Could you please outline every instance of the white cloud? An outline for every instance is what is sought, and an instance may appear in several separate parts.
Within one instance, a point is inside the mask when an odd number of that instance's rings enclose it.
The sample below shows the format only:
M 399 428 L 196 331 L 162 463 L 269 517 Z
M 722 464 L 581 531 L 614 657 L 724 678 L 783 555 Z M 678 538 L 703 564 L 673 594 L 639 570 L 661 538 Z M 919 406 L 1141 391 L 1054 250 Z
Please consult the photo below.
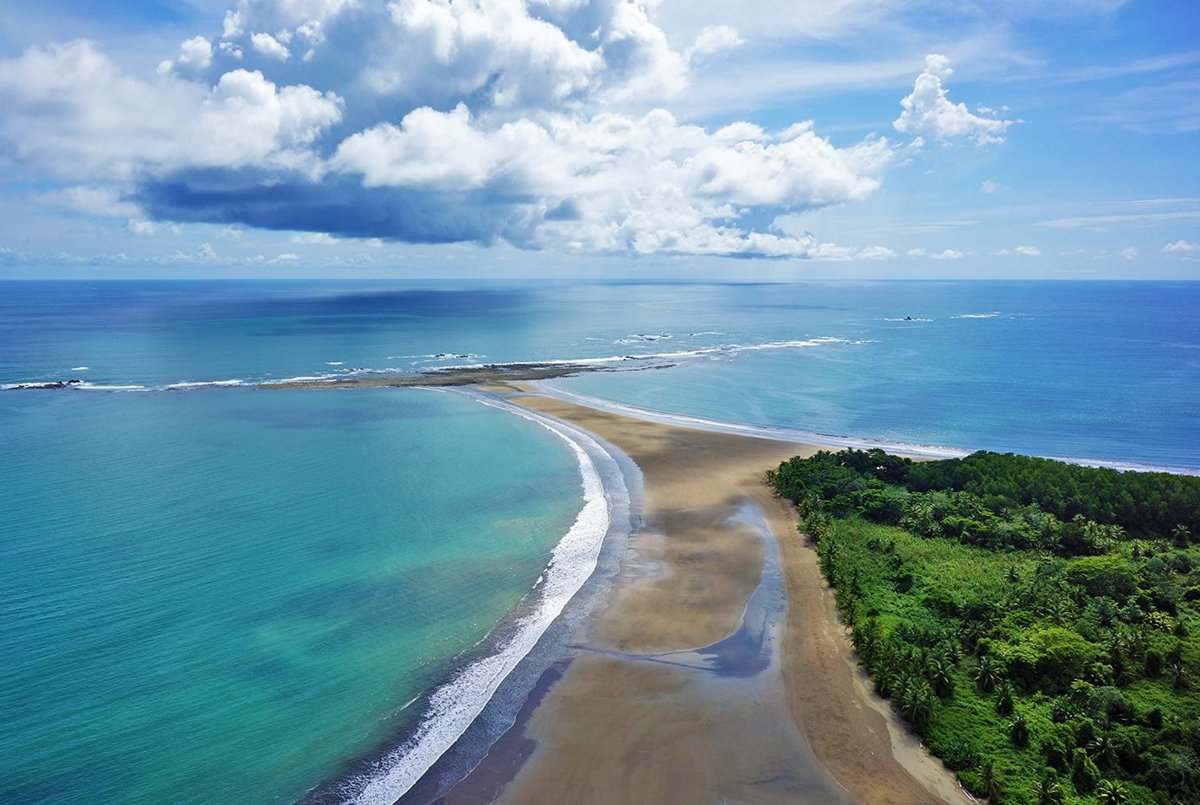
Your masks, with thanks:
M 251 43 L 255 50 L 262 54 L 285 62 L 290 57 L 290 52 L 286 46 L 275 37 L 270 34 L 262 32 L 257 32 L 250 37 Z
M 711 25 L 701 30 L 690 47 L 685 51 L 685 58 L 690 62 L 703 59 L 723 51 L 739 47 L 744 44 L 745 40 L 736 29 L 728 25 Z
M 677 97 L 688 85 L 687 59 L 671 48 L 666 33 L 651 20 L 646 4 L 626 0 L 619 0 L 611 4 L 611 15 L 601 33 L 600 40 L 606 53 L 605 59 L 609 75 L 605 94 L 613 101 L 635 101 L 642 104 Z
M 860 250 L 857 255 L 857 259 L 868 260 L 886 260 L 895 258 L 896 254 L 894 250 L 881 246 L 872 246 Z
M 244 20 L 240 11 L 228 10 L 224 16 L 222 38 L 227 40 L 241 35 L 244 29 Z
M 441 101 L 487 88 L 495 105 L 502 106 L 559 101 L 590 89 L 604 67 L 604 56 L 571 40 L 564 31 L 549 22 L 532 16 L 522 0 L 469 0 L 450 4 L 440 0 L 398 0 L 387 4 L 389 16 L 380 33 L 389 43 L 385 51 L 374 55 L 365 72 L 365 80 L 376 92 L 417 101 Z
M 1011 249 L 1003 249 L 992 253 L 998 256 L 1020 256 L 1035 257 L 1041 255 L 1040 249 L 1036 246 L 1018 246 Z
M 89 42 L 78 41 L 43 49 L 34 47 L 17 59 L 0 62 L 0 101 L 6 112 L 0 119 L 0 137 L 17 157 L 43 165 L 62 177 L 127 179 L 193 167 L 224 168 L 262 167 L 313 170 L 317 159 L 309 148 L 321 134 L 342 117 L 342 99 L 303 85 L 278 87 L 259 72 L 239 69 L 224 73 L 214 87 L 168 75 L 150 83 L 126 76 Z
M 1124 259 L 1129 260 L 1135 259 L 1139 254 L 1139 250 L 1135 247 L 1126 247 L 1118 252 L 1119 256 Z
M 939 252 L 934 252 L 922 247 L 907 250 L 908 256 L 916 258 L 925 258 L 937 260 L 956 260 L 961 259 L 965 256 L 963 252 L 949 248 Z
M 996 194 L 1002 192 L 1008 188 L 995 181 L 987 178 L 981 185 L 981 191 L 985 194 Z
M 163 74 L 180 67 L 202 70 L 210 66 L 212 62 L 213 50 L 211 42 L 202 36 L 197 36 L 180 43 L 180 54 L 175 61 L 166 60 L 159 65 L 159 73 Z
M 836 148 L 803 123 L 773 135 L 745 123 L 737 132 L 748 139 L 731 138 L 727 129 L 711 134 L 697 126 L 681 124 L 661 109 L 637 118 L 607 113 L 584 119 L 555 115 L 538 121 L 523 118 L 491 128 L 476 120 L 462 104 L 447 114 L 423 107 L 408 114 L 398 126 L 383 123 L 345 139 L 330 162 L 333 169 L 362 176 L 363 185 L 537 197 L 531 206 L 510 211 L 506 237 L 525 246 L 565 245 L 573 249 L 604 251 L 725 253 L 808 254 L 816 247 L 815 239 L 744 232 L 737 221 L 748 208 L 805 209 L 863 199 L 879 186 L 878 177 L 893 154 L 885 139 L 871 139 L 849 148 Z
M 119 188 L 125 203 L 105 213 L 128 220 L 130 231 L 149 231 L 160 221 L 183 220 L 297 231 L 295 242 L 313 246 L 351 238 L 435 243 L 463 241 L 598 252 L 732 254 L 869 260 L 896 256 L 884 246 L 851 247 L 828 243 L 806 232 L 788 233 L 766 223 L 783 214 L 861 201 L 876 191 L 898 151 L 882 136 L 834 145 L 807 122 L 770 132 L 757 125 L 727 118 L 708 128 L 687 124 L 661 106 L 705 90 L 692 68 L 744 44 L 743 34 L 722 19 L 668 34 L 654 0 L 267 0 L 240 0 L 225 16 L 219 42 L 194 36 L 156 78 L 121 70 L 92 43 L 76 42 L 34 49 L 0 64 L 0 149 L 17 161 L 60 179 Z M 339 94 L 270 80 L 281 75 L 344 91 L 353 108 Z M 243 50 L 256 70 L 228 69 Z M 330 136 L 340 122 L 349 133 L 340 143 Z M 705 81 L 717 70 L 696 67 Z
M 130 219 L 127 226 L 128 231 L 136 235 L 151 236 L 155 234 L 157 227 L 153 222 L 142 219 Z
M 964 137 L 973 138 L 977 146 L 1004 142 L 1003 134 L 1015 121 L 984 117 L 974 114 L 962 103 L 951 103 L 942 81 L 954 72 L 946 55 L 930 54 L 926 57 L 926 69 L 917 77 L 912 92 L 900 101 L 904 111 L 893 123 L 894 128 L 902 133 L 927 136 L 943 141 Z
M 196 36 L 181 43 L 181 54 L 176 63 L 199 69 L 207 68 L 212 62 L 212 45 L 205 37 Z
M 133 218 L 141 215 L 141 210 L 137 205 L 127 200 L 115 188 L 86 185 L 88 186 L 72 186 L 40 196 L 38 200 L 76 212 L 99 217 L 120 218 Z
M 322 232 L 304 232 L 291 236 L 291 243 L 306 245 L 335 245 L 341 242 L 340 240 L 331 236 L 330 234 Z
M 1174 242 L 1166 244 L 1163 248 L 1163 253 L 1170 253 L 1183 254 L 1200 252 L 1200 244 L 1181 239 Z

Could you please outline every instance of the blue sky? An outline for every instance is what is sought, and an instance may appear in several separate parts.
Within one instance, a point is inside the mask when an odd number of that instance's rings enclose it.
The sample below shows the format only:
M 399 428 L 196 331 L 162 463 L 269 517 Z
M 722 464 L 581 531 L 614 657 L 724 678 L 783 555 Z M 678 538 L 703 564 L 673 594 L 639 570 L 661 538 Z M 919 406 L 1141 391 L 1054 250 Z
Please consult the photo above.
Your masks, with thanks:
M 0 8 L 0 277 L 232 277 L 633 276 L 762 279 L 914 277 L 1045 278 L 1200 278 L 1200 5 L 1193 2 L 867 0 L 779 1 L 633 0 L 244 0 L 120 3 L 12 0 Z

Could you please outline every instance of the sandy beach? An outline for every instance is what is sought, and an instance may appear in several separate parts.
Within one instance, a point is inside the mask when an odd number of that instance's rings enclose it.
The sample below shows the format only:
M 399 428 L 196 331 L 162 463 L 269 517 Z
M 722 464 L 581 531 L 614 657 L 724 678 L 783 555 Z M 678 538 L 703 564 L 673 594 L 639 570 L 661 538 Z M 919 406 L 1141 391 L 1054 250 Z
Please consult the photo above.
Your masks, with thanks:
M 953 778 L 894 717 L 857 668 L 831 594 L 820 575 L 814 552 L 797 532 L 794 512 L 762 481 L 763 472 L 792 455 L 809 455 L 819 447 L 678 428 L 627 418 L 536 395 L 520 395 L 512 401 L 586 429 L 623 450 L 644 475 L 645 523 L 630 541 L 611 597 L 574 637 L 563 658 L 548 671 L 509 732 L 496 743 L 482 763 L 444 797 L 447 803 L 780 802 L 969 803 Z

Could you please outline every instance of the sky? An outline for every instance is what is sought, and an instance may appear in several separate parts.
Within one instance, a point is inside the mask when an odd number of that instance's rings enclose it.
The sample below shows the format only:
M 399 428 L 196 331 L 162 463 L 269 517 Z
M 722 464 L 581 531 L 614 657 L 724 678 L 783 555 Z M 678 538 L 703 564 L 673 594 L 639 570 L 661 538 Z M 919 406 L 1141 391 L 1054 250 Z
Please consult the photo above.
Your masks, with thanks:
M 0 278 L 237 277 L 633 277 L 766 280 L 882 278 L 1200 279 L 1200 4 L 1190 0 L 801 0 L 148 0 L 100 4 L 90 0 L 7 0 L 0 8 Z

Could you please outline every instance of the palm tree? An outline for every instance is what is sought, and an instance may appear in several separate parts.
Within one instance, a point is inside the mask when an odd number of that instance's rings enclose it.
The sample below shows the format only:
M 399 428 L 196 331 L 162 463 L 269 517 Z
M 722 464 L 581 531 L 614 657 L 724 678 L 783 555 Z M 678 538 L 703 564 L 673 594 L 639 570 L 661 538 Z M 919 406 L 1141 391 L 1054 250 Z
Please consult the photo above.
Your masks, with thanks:
M 980 659 L 976 673 L 975 680 L 980 690 L 985 693 L 993 691 L 998 680 L 998 675 L 996 665 L 991 656 L 985 655 Z
M 881 638 L 881 631 L 878 618 L 872 615 L 866 621 L 862 627 L 854 630 L 853 639 L 860 656 L 868 667 L 873 664 Z
M 1103 805 L 1123 805 L 1129 801 L 1128 791 L 1118 782 L 1111 780 L 1104 780 L 1098 786 L 1096 791 L 1097 801 Z
M 996 711 L 1001 715 L 1012 715 L 1014 708 L 1014 691 L 1011 683 L 1006 680 L 1001 682 L 997 687 Z
M 1056 805 L 1063 802 L 1063 792 L 1056 778 L 1051 772 L 1048 771 L 1039 781 L 1034 784 L 1033 791 L 1037 799 L 1039 805 Z
M 1058 598 L 1050 607 L 1048 613 L 1053 620 L 1061 625 L 1069 623 L 1075 620 L 1078 614 L 1078 609 L 1070 599 L 1066 598 Z
M 899 700 L 901 710 L 909 722 L 918 733 L 923 734 L 928 726 L 932 716 L 934 696 L 928 684 L 924 679 L 909 677 L 902 684 Z
M 1172 675 L 1174 688 L 1177 690 L 1185 690 L 1188 686 L 1188 676 L 1186 666 L 1180 661 L 1176 661 L 1170 664 L 1169 669 Z
M 1028 744 L 1029 736 L 1028 724 L 1024 715 L 1018 714 L 1010 724 L 1010 738 L 1013 744 L 1019 747 L 1023 747 Z
M 990 758 L 985 761 L 981 771 L 981 780 L 984 792 L 987 799 L 992 802 L 998 802 L 1002 794 L 1002 790 L 996 777 L 994 766 L 994 760 Z
M 944 699 L 952 696 L 954 691 L 954 684 L 951 672 L 951 665 L 949 661 L 939 657 L 935 657 L 929 661 L 928 674 L 934 690 L 939 697 Z
M 1112 739 L 1109 728 L 1105 724 L 1104 730 L 1089 741 L 1087 749 L 1093 760 L 1099 766 L 1109 768 L 1116 763 L 1117 757 L 1116 747 Z
M 1178 524 L 1172 530 L 1172 539 L 1176 547 L 1186 548 L 1190 542 L 1191 536 L 1190 530 L 1184 524 Z

